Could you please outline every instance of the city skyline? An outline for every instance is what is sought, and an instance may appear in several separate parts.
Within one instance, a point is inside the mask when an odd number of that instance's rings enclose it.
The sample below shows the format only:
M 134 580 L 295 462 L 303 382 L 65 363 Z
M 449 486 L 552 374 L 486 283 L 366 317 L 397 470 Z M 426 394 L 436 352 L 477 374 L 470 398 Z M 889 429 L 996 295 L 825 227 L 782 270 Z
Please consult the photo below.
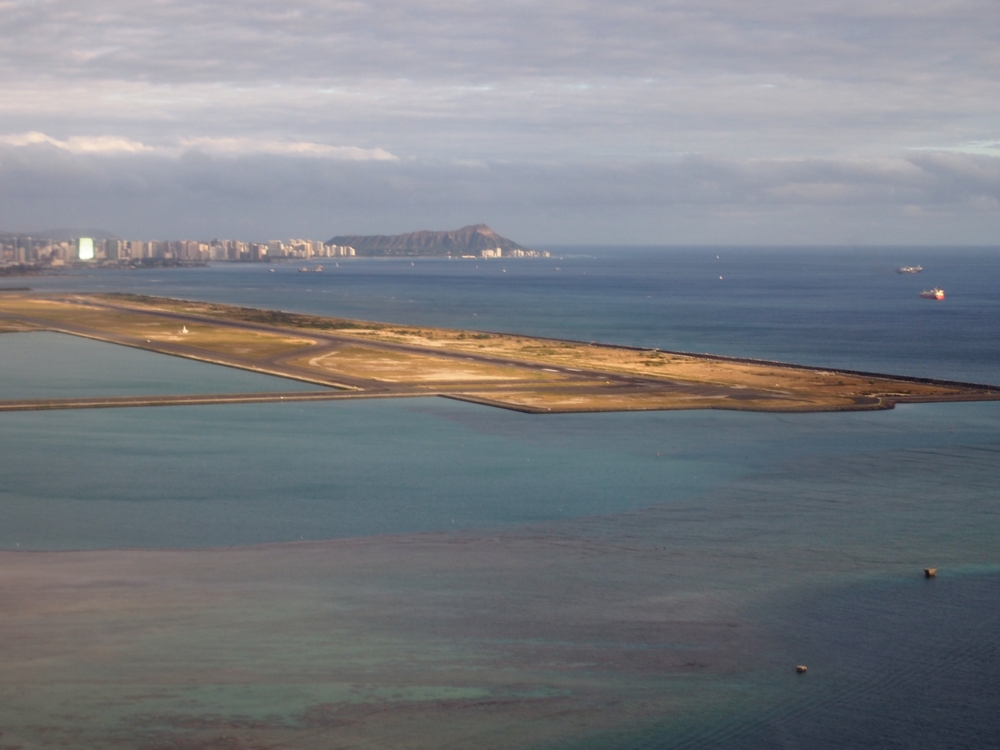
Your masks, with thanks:
M 186 240 L 126 240 L 115 238 L 96 238 L 84 236 L 68 240 L 61 240 L 26 235 L 15 238 L 0 237 L 0 264 L 64 265 L 68 263 L 114 262 L 156 259 L 187 261 L 202 263 L 213 261 L 259 261 L 275 259 L 346 258 L 357 255 L 353 247 L 327 243 L 320 240 L 291 239 L 286 242 L 282 240 L 272 240 L 262 243 L 228 239 L 214 239 L 210 241 Z

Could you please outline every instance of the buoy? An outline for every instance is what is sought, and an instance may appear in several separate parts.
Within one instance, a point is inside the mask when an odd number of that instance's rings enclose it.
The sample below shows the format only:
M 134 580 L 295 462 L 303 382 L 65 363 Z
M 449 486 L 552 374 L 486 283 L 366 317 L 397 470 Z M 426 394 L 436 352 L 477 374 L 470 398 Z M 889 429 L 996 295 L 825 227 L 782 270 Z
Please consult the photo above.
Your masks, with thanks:
M 796 668 L 796 672 L 799 674 L 803 674 L 807 672 L 807 666 L 803 665 L 797 665 Z
M 926 578 L 931 578 L 936 576 L 937 570 L 936 568 L 924 568 L 924 574 Z

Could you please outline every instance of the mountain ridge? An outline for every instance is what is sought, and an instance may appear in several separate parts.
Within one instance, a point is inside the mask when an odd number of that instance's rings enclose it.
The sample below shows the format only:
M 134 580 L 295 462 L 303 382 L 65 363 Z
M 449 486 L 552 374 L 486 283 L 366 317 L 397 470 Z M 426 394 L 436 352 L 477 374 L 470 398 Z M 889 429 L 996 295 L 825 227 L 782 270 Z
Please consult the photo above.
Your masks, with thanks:
M 327 244 L 336 245 L 345 245 L 355 248 L 358 255 L 369 256 L 432 256 L 478 254 L 485 250 L 501 249 L 505 253 L 515 250 L 527 251 L 529 249 L 509 239 L 502 237 L 485 224 L 476 224 L 449 231 L 422 230 L 398 235 L 342 235 L 331 238 Z

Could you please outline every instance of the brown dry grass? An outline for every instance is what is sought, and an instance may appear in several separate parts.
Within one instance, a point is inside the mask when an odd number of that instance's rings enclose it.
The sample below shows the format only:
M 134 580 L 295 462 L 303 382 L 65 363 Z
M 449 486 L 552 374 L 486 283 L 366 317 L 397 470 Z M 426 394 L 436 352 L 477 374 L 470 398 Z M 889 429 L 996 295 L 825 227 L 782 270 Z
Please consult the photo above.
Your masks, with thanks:
M 375 340 L 390 341 L 454 352 L 466 352 L 512 360 L 661 379 L 665 381 L 726 386 L 739 386 L 761 390 L 789 391 L 836 399 L 881 395 L 906 396 L 925 396 L 960 393 L 960 389 L 941 385 L 917 383 L 887 378 L 866 377 L 828 371 L 731 361 L 654 351 L 628 349 L 571 342 L 552 341 L 502 334 L 473 334 L 462 332 L 411 329 L 405 332 L 396 329 L 364 331 L 352 334 Z
M 254 310 L 222 305 L 153 298 L 128 298 L 128 304 L 252 321 L 269 321 L 276 325 L 335 332 L 339 336 L 419 347 L 434 351 L 474 354 L 518 362 L 553 365 L 661 379 L 665 381 L 743 387 L 799 394 L 811 401 L 817 398 L 832 403 L 857 397 L 874 396 L 930 398 L 961 394 L 963 389 L 944 385 L 913 382 L 885 377 L 871 377 L 793 367 L 741 362 L 647 350 L 629 349 L 576 342 L 540 339 L 526 336 L 419 327 Z M 117 305 L 120 298 L 112 297 Z
M 322 372 L 392 383 L 443 384 L 525 381 L 553 381 L 561 379 L 558 375 L 539 372 L 515 366 L 462 361 L 435 356 L 357 346 L 348 346 L 290 360 L 290 364 L 312 368 L 319 368 Z
M 62 325 L 77 326 L 111 334 L 130 337 L 151 343 L 174 343 L 203 350 L 207 353 L 223 353 L 250 359 L 268 357 L 312 346 L 315 342 L 310 339 L 211 325 L 210 323 L 185 325 L 169 318 L 136 314 L 55 299 L 11 297 L 0 299 L 0 313 L 20 315 L 58 327 Z
M 348 320 L 196 302 L 125 295 L 76 295 L 48 298 L 21 295 L 0 299 L 0 312 L 59 325 L 65 323 L 168 345 L 175 345 L 260 362 L 279 356 L 291 367 L 363 380 L 442 390 L 505 405 L 550 411 L 722 408 L 764 410 L 809 410 L 872 408 L 878 401 L 995 398 L 998 394 L 979 388 L 752 362 L 510 335 Z M 324 333 L 359 342 L 355 345 L 315 348 L 317 340 L 295 336 L 294 331 Z M 629 390 L 601 377 L 601 373 L 641 377 L 646 386 Z M 155 312 L 202 316 L 205 322 L 187 322 L 188 334 L 179 333 L 181 323 Z M 212 318 L 274 328 L 272 332 L 212 324 Z M 547 373 L 523 365 L 561 367 L 562 373 Z M 469 361 L 470 354 L 488 361 Z

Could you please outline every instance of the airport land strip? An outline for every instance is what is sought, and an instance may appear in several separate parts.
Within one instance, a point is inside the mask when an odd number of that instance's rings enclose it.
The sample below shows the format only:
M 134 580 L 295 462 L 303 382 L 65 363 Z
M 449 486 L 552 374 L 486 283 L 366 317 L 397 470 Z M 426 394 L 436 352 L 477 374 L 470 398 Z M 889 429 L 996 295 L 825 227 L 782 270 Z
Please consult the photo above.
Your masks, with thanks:
M 0 400 L 0 410 L 16 410 L 440 396 L 530 413 L 697 409 L 722 409 L 779 412 L 867 410 L 892 408 L 895 403 L 1000 400 L 1000 387 L 949 381 L 820 368 L 765 361 L 487 332 L 436 328 L 325 317 L 168 298 L 121 294 L 43 294 L 28 290 L 7 292 L 0 296 L 0 332 L 53 331 L 314 384 L 317 390 L 251 393 Z

